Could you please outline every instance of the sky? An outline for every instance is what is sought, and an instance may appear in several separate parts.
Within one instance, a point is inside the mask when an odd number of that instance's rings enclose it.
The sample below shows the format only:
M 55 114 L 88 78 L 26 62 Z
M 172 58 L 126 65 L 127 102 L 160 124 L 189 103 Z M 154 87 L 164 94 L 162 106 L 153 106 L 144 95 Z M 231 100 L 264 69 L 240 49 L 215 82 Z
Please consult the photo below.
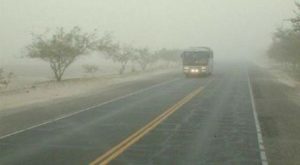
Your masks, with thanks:
M 68 29 L 74 26 L 79 26 L 85 31 L 91 31 L 96 28 L 100 35 L 109 32 L 113 34 L 115 39 L 123 43 L 127 43 L 139 47 L 147 47 L 151 49 L 168 48 L 178 48 L 182 49 L 194 46 L 211 46 L 215 52 L 215 56 L 224 57 L 240 57 L 242 58 L 265 52 L 270 44 L 272 35 L 276 28 L 284 25 L 283 19 L 292 17 L 296 8 L 294 4 L 294 0 L 0 0 L 0 65 L 12 62 L 17 58 L 24 56 L 26 53 L 24 48 L 31 42 L 31 33 L 41 33 L 60 27 L 64 27 Z

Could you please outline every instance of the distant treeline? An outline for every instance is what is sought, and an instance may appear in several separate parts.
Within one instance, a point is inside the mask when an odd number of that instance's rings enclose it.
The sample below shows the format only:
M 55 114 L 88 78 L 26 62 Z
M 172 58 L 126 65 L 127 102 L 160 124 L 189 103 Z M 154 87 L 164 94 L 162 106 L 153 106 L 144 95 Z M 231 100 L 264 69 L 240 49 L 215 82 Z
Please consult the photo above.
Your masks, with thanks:
M 33 34 L 33 39 L 31 44 L 27 46 L 27 57 L 32 58 L 37 58 L 42 60 L 48 62 L 57 81 L 61 81 L 66 69 L 81 56 L 88 55 L 92 52 L 96 52 L 100 55 L 104 55 L 108 59 L 120 64 L 119 74 L 123 74 L 129 63 L 133 63 L 139 66 L 140 70 L 144 71 L 151 65 L 160 61 L 164 61 L 168 65 L 172 63 L 178 63 L 180 58 L 181 51 L 178 49 L 168 49 L 164 48 L 157 50 L 150 50 L 146 48 L 135 47 L 134 45 L 120 43 L 114 40 L 111 35 L 107 34 L 101 37 L 98 37 L 97 31 L 91 32 L 83 32 L 81 28 L 75 27 L 68 31 L 67 31 L 62 27 L 56 29 L 53 34 Z M 97 69 L 96 67 L 92 68 L 91 66 L 86 66 L 84 67 L 87 72 Z
M 287 20 L 285 20 L 291 22 L 291 27 L 287 28 L 278 28 L 276 32 L 273 35 L 273 41 L 268 51 L 268 56 L 272 59 L 278 62 L 284 68 L 289 71 L 296 72 L 300 71 L 300 11 L 300 4 L 296 3 L 298 10 L 295 17 Z

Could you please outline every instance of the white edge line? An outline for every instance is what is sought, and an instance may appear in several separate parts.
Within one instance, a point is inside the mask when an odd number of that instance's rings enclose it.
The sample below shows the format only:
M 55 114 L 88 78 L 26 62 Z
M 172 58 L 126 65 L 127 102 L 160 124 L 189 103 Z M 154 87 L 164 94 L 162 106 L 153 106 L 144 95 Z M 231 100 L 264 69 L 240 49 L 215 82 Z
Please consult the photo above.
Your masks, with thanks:
M 252 87 L 249 75 L 249 72 L 248 75 L 248 85 L 250 93 L 251 101 L 252 106 L 253 114 L 255 121 L 256 130 L 257 134 L 258 144 L 260 152 L 260 156 L 262 165 L 268 165 L 268 161 L 267 158 L 263 141 L 261 130 L 260 126 L 256 109 L 256 106 L 253 93 Z
M 127 97 L 135 95 L 151 89 L 156 87 L 164 85 L 175 81 L 179 80 L 179 78 L 177 78 L 169 81 L 167 81 L 157 84 L 151 86 L 134 92 L 118 97 L 101 103 L 75 112 L 67 114 L 62 115 L 58 117 L 36 125 L 31 126 L 27 128 L 16 131 L 2 136 L 0 136 L 0 140 L 4 139 L 17 134 L 33 129 L 44 125 L 49 124 L 62 119 L 68 118 L 80 113 L 94 109 L 115 101 L 117 101 Z

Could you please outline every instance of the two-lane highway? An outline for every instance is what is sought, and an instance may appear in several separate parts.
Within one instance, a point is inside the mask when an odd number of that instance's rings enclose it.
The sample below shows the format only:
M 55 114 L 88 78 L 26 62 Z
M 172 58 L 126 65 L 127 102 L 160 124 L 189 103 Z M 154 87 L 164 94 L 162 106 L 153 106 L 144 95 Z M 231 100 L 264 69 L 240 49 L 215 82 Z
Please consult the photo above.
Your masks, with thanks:
M 227 68 L 222 74 L 214 74 L 214 80 L 204 89 L 202 93 L 194 98 L 179 111 L 169 118 L 140 141 L 128 149 L 120 156 L 111 162 L 111 164 L 201 164 L 205 165 L 210 164 L 229 164 L 227 165 L 237 164 L 250 165 L 266 163 L 262 161 L 260 156 L 261 152 L 259 149 L 251 100 L 247 77 L 247 70 L 243 67 L 240 66 Z
M 256 125 L 252 105 L 247 66 L 235 63 L 220 65 L 212 76 L 208 77 L 185 79 L 180 73 L 163 81 L 126 94 L 104 102 L 99 101 L 97 105 L 66 114 L 54 120 L 47 120 L 42 124 L 36 124 L 17 132 L 4 136 L 0 140 L 0 164 L 22 164 L 26 165 L 37 164 L 99 164 L 103 163 L 116 164 L 236 164 L 262 164 L 258 142 Z M 56 108 L 65 108 L 69 106 L 53 106 Z M 96 95 L 91 95 L 89 99 L 93 99 Z M 71 99 L 67 104 L 73 104 Z M 74 104 L 81 103 L 77 100 Z

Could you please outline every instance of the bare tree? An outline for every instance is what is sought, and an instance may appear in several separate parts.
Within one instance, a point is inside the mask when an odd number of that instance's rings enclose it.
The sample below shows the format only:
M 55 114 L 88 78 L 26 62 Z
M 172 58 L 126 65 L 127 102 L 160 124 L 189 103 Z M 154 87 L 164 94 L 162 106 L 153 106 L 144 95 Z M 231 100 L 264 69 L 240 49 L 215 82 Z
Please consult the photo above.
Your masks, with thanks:
M 136 58 L 135 60 L 140 66 L 143 71 L 145 71 L 147 69 L 148 65 L 154 62 L 155 62 L 155 58 L 153 58 L 154 56 L 150 53 L 149 49 L 145 48 L 141 48 L 143 49 L 136 49 L 137 54 L 135 58 Z
M 4 71 L 1 67 L 0 70 L 0 88 L 5 87 L 6 88 L 8 84 L 5 79 L 4 72 Z
M 296 31 L 300 31 L 300 14 L 298 13 L 297 12 L 295 17 L 290 19 L 290 20 L 293 25 L 293 29 Z M 296 7 L 297 5 L 298 10 L 300 10 L 300 3 L 299 2 L 295 2 Z
M 1 82 L 4 78 L 4 69 L 2 68 L 0 68 L 0 80 Z
M 121 47 L 117 47 L 119 48 L 115 49 L 115 51 L 111 51 L 110 54 L 109 53 L 111 59 L 115 62 L 119 63 L 120 65 L 119 74 L 123 74 L 124 73 L 126 69 L 128 64 L 132 58 L 133 56 L 134 50 L 131 46 L 127 45 L 126 46 Z
M 98 66 L 94 65 L 86 64 L 87 65 L 83 65 L 82 67 L 85 73 L 93 75 L 99 70 Z
M 5 87 L 3 88 L 7 88 L 9 84 L 10 84 L 13 77 L 14 77 L 14 73 L 12 72 L 10 72 L 6 74 L 4 71 L 4 69 L 0 68 L 0 85 L 3 86 Z
M 274 33 L 273 38 L 273 42 L 270 47 L 268 51 L 268 56 L 272 59 L 276 60 L 284 66 L 284 68 L 296 73 L 300 70 L 300 20 L 300 16 L 298 13 L 294 18 L 290 19 L 293 25 L 291 28 L 285 28 L 287 29 L 280 28 Z M 296 3 L 297 6 L 300 11 L 300 5 Z
M 113 41 L 112 36 L 108 34 L 98 41 L 98 44 L 95 50 L 101 53 L 104 53 L 107 58 L 112 60 L 112 61 L 120 64 L 119 74 L 123 74 L 125 71 L 128 64 L 131 59 L 134 52 L 132 47 L 130 45 L 126 45 L 120 46 L 120 44 Z
M 57 29 L 57 31 L 50 38 L 43 35 L 33 35 L 33 40 L 32 44 L 27 47 L 28 53 L 28 57 L 33 58 L 38 58 L 43 60 L 49 63 L 52 70 L 57 81 L 61 81 L 64 74 L 67 68 L 80 56 L 85 54 L 94 46 L 95 34 L 93 33 L 83 33 L 79 27 L 75 27 L 68 32 L 64 32 L 66 31 L 62 27 Z
M 102 52 L 102 53 L 106 53 L 107 57 L 111 56 L 109 54 L 119 49 L 119 44 L 114 42 L 113 39 L 112 35 L 108 33 L 109 34 L 105 34 L 101 39 L 97 40 L 97 43 L 95 47 L 95 51 Z
M 173 49 L 168 49 L 164 48 L 162 49 L 161 49 L 155 52 L 156 59 L 157 58 L 158 58 L 163 61 L 166 62 L 167 66 L 170 66 L 170 64 L 175 63 L 179 63 L 180 61 L 180 55 L 182 51 L 181 50 Z

